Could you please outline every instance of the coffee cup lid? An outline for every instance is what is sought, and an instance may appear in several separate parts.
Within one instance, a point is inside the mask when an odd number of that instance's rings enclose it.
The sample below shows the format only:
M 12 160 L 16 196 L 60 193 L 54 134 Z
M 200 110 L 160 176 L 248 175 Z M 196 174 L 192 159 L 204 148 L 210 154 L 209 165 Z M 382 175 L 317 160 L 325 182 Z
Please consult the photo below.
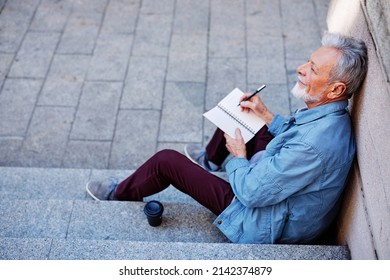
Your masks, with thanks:
M 144 212 L 146 215 L 153 216 L 160 216 L 163 212 L 164 208 L 162 204 L 158 201 L 154 200 L 147 203 L 144 208 Z

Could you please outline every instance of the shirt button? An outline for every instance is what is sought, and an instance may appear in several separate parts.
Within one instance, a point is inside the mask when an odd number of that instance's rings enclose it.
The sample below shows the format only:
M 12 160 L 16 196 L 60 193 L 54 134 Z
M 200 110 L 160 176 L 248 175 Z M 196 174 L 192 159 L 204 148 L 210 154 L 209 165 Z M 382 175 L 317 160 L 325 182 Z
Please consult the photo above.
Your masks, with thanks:
M 218 220 L 217 223 L 217 224 L 221 225 L 219 224 L 222 224 L 222 220 Z

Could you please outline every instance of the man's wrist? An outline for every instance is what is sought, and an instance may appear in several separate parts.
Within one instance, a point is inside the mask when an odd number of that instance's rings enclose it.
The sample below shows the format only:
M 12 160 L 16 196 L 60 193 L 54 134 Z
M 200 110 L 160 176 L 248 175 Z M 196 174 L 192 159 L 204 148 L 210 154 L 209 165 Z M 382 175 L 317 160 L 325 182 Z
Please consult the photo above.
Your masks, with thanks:
M 241 158 L 246 158 L 246 152 L 239 152 L 235 154 L 234 157 Z
M 268 127 L 269 127 L 271 123 L 275 116 L 275 115 L 271 113 L 271 112 L 267 110 L 262 116 L 262 118 L 265 122 Z

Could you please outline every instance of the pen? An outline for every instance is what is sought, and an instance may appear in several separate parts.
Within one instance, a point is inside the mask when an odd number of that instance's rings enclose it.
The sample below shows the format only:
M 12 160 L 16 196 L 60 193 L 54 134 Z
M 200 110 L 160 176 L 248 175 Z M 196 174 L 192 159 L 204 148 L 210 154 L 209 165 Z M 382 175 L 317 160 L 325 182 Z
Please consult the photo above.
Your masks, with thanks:
M 240 106 L 241 102 L 246 101 L 247 101 L 255 95 L 266 87 L 267 86 L 263 85 L 260 87 L 253 93 L 249 96 L 242 100 L 237 106 Z

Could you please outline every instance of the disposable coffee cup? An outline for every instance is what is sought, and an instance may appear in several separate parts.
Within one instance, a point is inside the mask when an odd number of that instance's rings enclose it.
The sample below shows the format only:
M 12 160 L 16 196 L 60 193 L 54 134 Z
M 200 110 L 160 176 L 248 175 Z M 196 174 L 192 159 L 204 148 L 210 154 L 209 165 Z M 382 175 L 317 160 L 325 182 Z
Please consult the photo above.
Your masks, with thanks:
M 159 226 L 162 222 L 162 216 L 164 209 L 163 205 L 158 201 L 154 200 L 147 203 L 144 208 L 144 212 L 147 218 L 149 225 L 154 227 Z

